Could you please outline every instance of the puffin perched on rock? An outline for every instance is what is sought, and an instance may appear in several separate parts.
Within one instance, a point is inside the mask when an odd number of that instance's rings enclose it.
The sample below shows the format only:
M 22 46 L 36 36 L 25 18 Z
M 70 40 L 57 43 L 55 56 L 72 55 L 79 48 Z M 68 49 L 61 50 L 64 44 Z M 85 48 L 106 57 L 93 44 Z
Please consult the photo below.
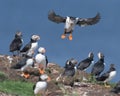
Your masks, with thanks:
M 89 53 L 87 58 L 79 62 L 77 66 L 77 70 L 81 72 L 81 74 L 85 75 L 84 74 L 83 71 L 87 69 L 90 65 L 92 65 L 94 61 L 93 62 L 94 56 L 93 52 L 91 52 Z M 86 79 L 83 75 L 82 79 L 86 80 Z
M 91 75 L 96 77 L 94 78 L 97 78 L 104 70 L 105 66 L 104 59 L 104 55 L 100 52 L 99 51 L 98 56 L 99 60 L 94 64 L 91 71 Z
M 38 50 L 38 52 L 35 56 L 36 67 L 39 67 L 37 68 L 42 67 L 43 67 L 44 71 L 47 67 L 48 61 L 48 59 L 46 55 L 45 56 L 46 50 L 44 47 L 39 47 Z
M 51 79 L 47 74 L 43 74 L 41 75 L 40 75 L 39 79 L 33 86 L 34 95 L 36 96 L 40 95 L 41 96 L 46 96 L 46 93 L 48 84 L 47 81 L 48 83 Z
M 67 60 L 66 64 L 64 68 L 65 68 L 64 73 L 63 71 L 62 76 L 74 76 L 76 71 L 77 71 L 76 64 L 77 64 L 77 60 L 73 58 L 72 58 L 68 60 Z
M 15 36 L 11 43 L 9 47 L 9 51 L 14 53 L 12 54 L 15 55 L 14 52 L 17 51 L 18 56 L 20 51 L 20 50 L 23 44 L 22 34 L 23 33 L 19 31 L 17 32 L 16 32 Z
M 104 73 L 100 76 L 95 79 L 98 81 L 103 81 L 105 85 L 105 87 L 111 87 L 107 85 L 107 81 L 108 82 L 114 78 L 116 74 L 116 67 L 115 69 L 114 64 L 111 64 L 109 70 L 105 73 Z
M 38 40 L 40 40 L 40 36 L 38 35 L 32 35 L 29 43 L 24 46 L 22 50 L 19 51 L 23 54 L 26 54 L 30 56 L 34 55 L 34 53 L 36 50 L 38 46 Z
M 65 25 L 64 32 L 61 36 L 62 39 L 66 38 L 66 34 L 69 34 L 68 39 L 70 40 L 74 39 L 72 37 L 72 33 L 74 29 L 75 25 L 78 25 L 82 27 L 89 25 L 93 25 L 99 22 L 100 18 L 100 14 L 98 12 L 97 15 L 95 17 L 91 18 L 81 18 L 70 16 L 63 17 L 59 15 L 55 15 L 57 14 L 52 10 L 53 11 L 49 11 L 48 18 L 50 20 L 54 22 L 59 24 L 60 23 L 65 23 Z
M 68 60 L 67 60 L 64 68 L 66 68 L 64 70 L 56 79 L 57 82 L 61 80 L 62 80 L 62 81 L 65 85 L 66 83 L 72 86 L 73 86 L 74 80 L 73 76 L 74 78 L 76 71 L 77 73 L 76 63 L 77 65 L 77 60 L 73 58 L 72 58 Z M 70 81 L 66 79 L 72 79 Z M 68 81 L 68 82 L 67 83 L 67 81 Z
M 82 71 L 87 69 L 93 62 L 94 56 L 93 52 L 91 52 L 89 53 L 87 58 L 79 62 L 78 66 L 77 64 L 77 69 Z

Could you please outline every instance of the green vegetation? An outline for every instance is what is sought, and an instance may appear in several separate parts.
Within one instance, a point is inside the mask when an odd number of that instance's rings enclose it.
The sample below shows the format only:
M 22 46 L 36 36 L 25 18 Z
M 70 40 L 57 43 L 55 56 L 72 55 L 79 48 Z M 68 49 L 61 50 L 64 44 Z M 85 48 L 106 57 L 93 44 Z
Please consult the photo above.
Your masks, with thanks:
M 33 84 L 31 83 L 19 81 L 12 81 L 6 80 L 2 82 L 0 82 L 0 91 L 2 92 L 11 94 L 17 96 L 35 96 L 33 94 L 32 87 L 33 89 Z
M 5 73 L 0 71 L 0 81 L 3 81 L 7 79 L 7 77 Z

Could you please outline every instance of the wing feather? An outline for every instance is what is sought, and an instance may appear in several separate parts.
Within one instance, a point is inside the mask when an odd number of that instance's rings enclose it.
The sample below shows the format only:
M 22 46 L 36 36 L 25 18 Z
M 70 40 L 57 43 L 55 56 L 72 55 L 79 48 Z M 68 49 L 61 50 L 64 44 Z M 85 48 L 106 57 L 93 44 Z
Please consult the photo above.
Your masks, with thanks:
M 100 13 L 97 13 L 95 17 L 91 18 L 79 18 L 78 22 L 76 23 L 80 26 L 82 26 L 93 25 L 99 22 L 100 18 Z
M 55 15 L 57 14 L 52 10 L 53 11 L 50 11 L 48 15 L 48 19 L 54 22 L 59 23 L 64 23 L 66 20 L 67 19 L 59 15 Z

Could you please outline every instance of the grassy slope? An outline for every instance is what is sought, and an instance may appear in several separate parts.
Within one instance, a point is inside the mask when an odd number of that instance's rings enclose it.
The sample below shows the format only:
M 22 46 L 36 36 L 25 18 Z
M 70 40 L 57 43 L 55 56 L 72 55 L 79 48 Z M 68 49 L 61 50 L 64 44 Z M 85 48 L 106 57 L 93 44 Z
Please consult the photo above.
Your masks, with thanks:
M 6 81 L 0 82 L 0 91 L 11 94 L 19 96 L 33 96 L 33 91 L 31 91 L 32 89 L 33 84 L 31 83 L 26 82 L 16 81 L 4 80 Z

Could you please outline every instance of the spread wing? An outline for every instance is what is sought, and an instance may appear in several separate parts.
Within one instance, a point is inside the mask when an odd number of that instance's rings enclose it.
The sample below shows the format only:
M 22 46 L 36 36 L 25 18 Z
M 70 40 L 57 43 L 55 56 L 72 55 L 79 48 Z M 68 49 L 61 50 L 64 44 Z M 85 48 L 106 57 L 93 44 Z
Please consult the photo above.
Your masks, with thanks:
M 55 15 L 57 14 L 52 10 L 53 11 L 50 11 L 48 15 L 48 19 L 54 22 L 59 23 L 64 23 L 66 20 L 67 19 L 59 15 Z
M 79 18 L 77 23 L 80 27 L 81 26 L 93 25 L 99 22 L 100 18 L 100 13 L 97 13 L 95 17 L 91 18 Z

